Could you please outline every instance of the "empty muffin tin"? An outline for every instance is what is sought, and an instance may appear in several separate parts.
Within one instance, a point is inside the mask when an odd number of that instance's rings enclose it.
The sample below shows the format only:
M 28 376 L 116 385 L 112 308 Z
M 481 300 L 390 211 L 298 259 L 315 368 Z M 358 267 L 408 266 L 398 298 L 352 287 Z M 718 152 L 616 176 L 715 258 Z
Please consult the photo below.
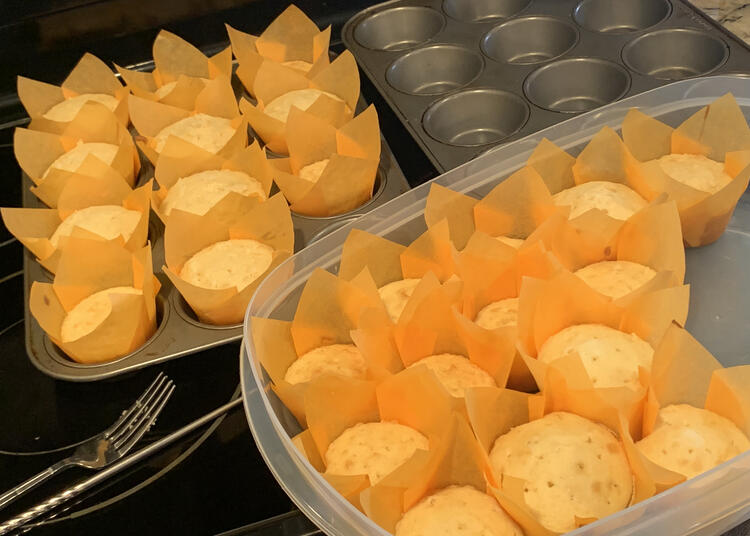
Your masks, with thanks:
M 343 40 L 362 68 L 439 171 L 447 171 L 497 145 L 512 141 L 584 112 L 676 80 L 713 73 L 742 73 L 750 71 L 750 48 L 705 15 L 681 0 L 393 0 L 369 8 L 352 17 L 342 29 Z
M 162 286 L 156 298 L 157 330 L 147 342 L 133 353 L 102 364 L 80 364 L 70 359 L 52 342 L 33 317 L 28 307 L 29 290 L 33 281 L 52 282 L 54 277 L 37 262 L 33 254 L 24 249 L 25 332 L 27 353 L 34 366 L 47 375 L 68 381 L 92 381 L 107 378 L 238 340 L 242 339 L 242 324 L 227 326 L 215 326 L 200 322 L 190 307 L 160 269 L 164 264 L 164 225 L 151 213 L 149 228 L 149 239 L 152 246 L 153 268 Z M 411 188 L 381 135 L 381 154 L 372 199 L 355 210 L 333 217 L 308 217 L 292 213 L 296 251 L 357 218 L 368 211 L 396 197 Z M 47 208 L 29 190 L 32 183 L 28 175 L 22 174 L 22 205 L 28 208 Z M 153 176 L 153 165 L 141 154 L 142 167 L 137 185 L 142 185 Z M 146 70 L 154 67 L 151 62 L 138 65 Z M 235 90 L 239 93 L 242 87 L 234 79 Z M 358 111 L 364 109 L 365 103 L 360 99 Z

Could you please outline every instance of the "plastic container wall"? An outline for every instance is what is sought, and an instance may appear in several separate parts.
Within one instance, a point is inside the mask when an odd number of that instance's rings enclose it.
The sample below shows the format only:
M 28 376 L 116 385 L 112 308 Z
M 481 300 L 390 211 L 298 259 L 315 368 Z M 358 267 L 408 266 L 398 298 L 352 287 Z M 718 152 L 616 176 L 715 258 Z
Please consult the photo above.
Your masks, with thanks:
M 283 264 L 261 284 L 249 306 L 244 326 L 245 336 L 240 364 L 246 414 L 258 447 L 278 481 L 303 512 L 325 532 L 332 535 L 387 534 L 340 496 L 296 450 L 289 438 L 301 430 L 297 423 L 268 387 L 269 380 L 259 363 L 249 333 L 249 318 L 255 316 L 292 320 L 304 284 L 313 270 L 320 267 L 336 273 L 342 244 L 353 226 L 407 244 L 426 229 L 422 214 L 431 182 L 406 193 L 308 247 Z M 634 107 L 675 126 L 701 107 L 730 91 L 750 119 L 750 80 L 740 76 L 720 76 L 678 82 L 638 95 L 574 118 L 507 145 L 499 147 L 433 180 L 459 192 L 480 196 L 523 165 L 543 136 L 575 155 L 604 124 L 618 129 L 628 109 Z M 750 254 L 750 194 L 745 193 L 724 236 L 714 244 L 687 251 L 687 280 L 691 285 L 690 317 L 686 327 L 726 366 L 750 363 L 750 332 L 746 320 L 750 314 L 750 280 L 745 272 Z M 706 473 L 636 505 L 570 533 L 578 536 L 655 534 L 664 535 L 718 535 L 750 517 L 750 451 Z

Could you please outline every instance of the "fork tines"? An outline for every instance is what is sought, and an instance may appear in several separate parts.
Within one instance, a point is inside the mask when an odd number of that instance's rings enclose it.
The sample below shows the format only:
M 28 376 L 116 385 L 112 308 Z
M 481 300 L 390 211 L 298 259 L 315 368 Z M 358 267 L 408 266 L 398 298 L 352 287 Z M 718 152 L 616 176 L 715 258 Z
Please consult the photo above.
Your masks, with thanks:
M 140 439 L 153 424 L 174 390 L 175 386 L 167 376 L 160 372 L 153 382 L 131 407 L 124 411 L 120 418 L 103 434 L 111 443 L 115 449 L 128 449 Z

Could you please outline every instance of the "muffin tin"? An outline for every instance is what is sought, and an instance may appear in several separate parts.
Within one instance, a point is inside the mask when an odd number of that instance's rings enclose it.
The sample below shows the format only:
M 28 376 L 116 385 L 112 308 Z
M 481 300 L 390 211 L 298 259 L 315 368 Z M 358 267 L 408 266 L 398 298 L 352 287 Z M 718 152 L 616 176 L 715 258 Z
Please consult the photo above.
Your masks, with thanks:
M 699 11 L 681 0 L 395 0 L 370 7 L 351 18 L 342 29 L 343 40 L 362 68 L 439 171 L 447 171 L 497 145 L 517 139 L 599 106 L 681 79 L 715 73 L 748 73 L 750 48 Z
M 152 212 L 149 227 L 149 239 L 151 243 L 154 271 L 163 286 L 156 298 L 157 330 L 147 342 L 133 353 L 109 362 L 98 364 L 80 364 L 70 359 L 52 342 L 33 317 L 28 308 L 30 287 L 33 281 L 52 282 L 54 276 L 43 268 L 29 251 L 24 250 L 25 337 L 27 353 L 31 361 L 40 371 L 55 378 L 72 381 L 89 381 L 100 380 L 241 339 L 242 335 L 242 324 L 227 326 L 214 326 L 200 322 L 187 303 L 160 269 L 164 264 L 164 226 Z M 296 251 L 357 218 L 364 213 L 396 197 L 409 189 L 409 185 L 394 158 L 385 140 L 381 135 L 381 154 L 372 199 L 355 210 L 333 217 L 309 217 L 292 213 Z M 32 184 L 28 175 L 22 174 L 22 205 L 27 208 L 48 208 L 28 190 Z M 142 167 L 137 185 L 142 185 L 153 176 L 153 165 L 141 154 Z M 154 67 L 152 62 L 137 65 L 144 70 Z M 240 84 L 233 80 L 237 94 L 241 91 Z M 360 99 L 358 111 L 365 109 L 365 103 Z M 270 193 L 277 191 L 275 186 Z

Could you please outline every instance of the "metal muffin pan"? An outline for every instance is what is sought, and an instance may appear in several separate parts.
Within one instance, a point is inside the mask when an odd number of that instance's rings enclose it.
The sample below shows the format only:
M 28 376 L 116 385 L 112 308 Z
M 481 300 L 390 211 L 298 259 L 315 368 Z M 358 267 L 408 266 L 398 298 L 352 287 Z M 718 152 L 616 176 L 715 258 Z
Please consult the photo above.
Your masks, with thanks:
M 133 353 L 105 363 L 97 364 L 80 364 L 67 357 L 49 338 L 30 313 L 28 306 L 30 288 L 33 281 L 52 282 L 54 276 L 41 266 L 29 251 L 24 250 L 25 338 L 27 353 L 33 365 L 44 373 L 55 378 L 71 381 L 94 381 L 107 378 L 242 339 L 242 324 L 227 326 L 214 326 L 200 322 L 188 304 L 160 269 L 164 264 L 164 225 L 152 212 L 149 225 L 149 238 L 152 246 L 153 268 L 162 286 L 156 298 L 157 318 L 157 330 L 147 342 Z M 381 154 L 372 199 L 355 210 L 334 217 L 320 218 L 308 217 L 292 213 L 296 251 L 410 189 L 408 182 L 394 158 L 385 140 L 381 135 Z M 22 206 L 29 208 L 48 208 L 28 190 L 32 184 L 27 174 L 22 174 Z M 141 185 L 153 176 L 153 165 L 141 154 L 142 167 L 137 185 Z M 242 90 L 234 78 L 233 83 L 237 92 Z M 360 99 L 358 110 L 364 109 L 365 103 Z M 144 63 L 145 70 L 154 64 Z
M 370 7 L 351 18 L 341 32 L 345 44 L 354 54 L 362 68 L 439 171 L 447 171 L 497 145 L 518 139 L 581 113 L 676 80 L 709 74 L 750 72 L 750 47 L 683 0 L 393 0 Z

